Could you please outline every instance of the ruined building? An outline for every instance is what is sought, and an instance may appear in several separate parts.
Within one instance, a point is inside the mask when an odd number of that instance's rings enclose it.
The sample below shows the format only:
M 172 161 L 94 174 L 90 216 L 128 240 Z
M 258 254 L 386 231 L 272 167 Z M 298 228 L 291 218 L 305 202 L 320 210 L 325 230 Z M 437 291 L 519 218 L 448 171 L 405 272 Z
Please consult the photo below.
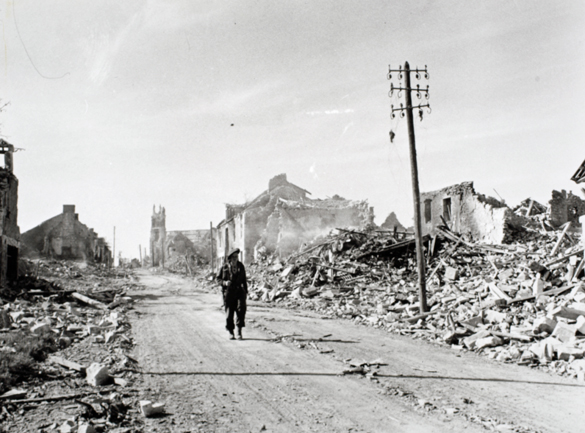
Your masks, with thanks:
M 79 217 L 75 210 L 75 205 L 63 205 L 63 212 L 45 221 L 22 235 L 22 241 L 26 254 L 31 257 L 40 256 L 59 259 L 80 260 L 111 265 L 112 261 L 112 253 L 104 238 L 99 237 L 95 231 L 79 221 Z
M 473 182 L 465 182 L 460 184 L 451 186 L 437 191 L 421 193 L 422 235 L 435 234 L 437 227 L 446 224 L 452 230 L 463 235 L 471 240 L 498 244 L 506 241 L 511 231 L 522 224 L 522 219 L 513 213 L 511 209 L 502 202 L 494 198 L 476 193 L 473 186 Z
M 184 230 L 166 231 L 166 213 L 165 208 L 159 206 L 159 212 L 156 211 L 156 207 L 153 207 L 153 211 L 151 228 L 150 249 L 151 265 L 163 267 L 170 262 L 176 260 L 184 260 L 185 258 L 194 265 L 208 263 L 211 257 L 211 232 L 209 229 L 197 230 Z
M 373 208 L 369 207 L 366 201 L 350 201 L 337 196 L 324 200 L 307 198 L 308 191 L 289 182 L 285 174 L 281 174 L 269 180 L 268 189 L 248 203 L 240 205 L 226 205 L 226 218 L 218 224 L 215 249 L 218 262 L 233 248 L 239 248 L 242 252 L 241 259 L 244 263 L 248 263 L 262 255 L 275 253 L 284 257 L 296 251 L 305 243 L 309 242 L 318 236 L 327 234 L 334 228 L 362 228 L 373 223 Z
M 567 222 L 578 223 L 580 216 L 585 215 L 585 201 L 570 192 L 568 193 L 564 190 L 560 191 L 553 190 L 551 200 L 549 201 L 550 209 L 550 223 L 553 227 L 557 228 Z
M 14 146 L 1 139 L 0 140 L 0 154 L 4 154 L 4 167 L 0 167 L 0 237 L 1 241 L 0 246 L 0 285 L 5 285 L 7 282 L 16 280 L 18 273 L 18 259 L 20 244 L 20 232 L 17 222 L 18 180 L 13 173 L 13 160 Z
M 153 214 L 151 218 L 150 252 L 150 256 L 152 261 L 152 266 L 160 266 L 164 267 L 164 255 L 166 235 L 166 222 L 165 209 L 160 206 L 158 213 L 155 206 L 153 206 Z

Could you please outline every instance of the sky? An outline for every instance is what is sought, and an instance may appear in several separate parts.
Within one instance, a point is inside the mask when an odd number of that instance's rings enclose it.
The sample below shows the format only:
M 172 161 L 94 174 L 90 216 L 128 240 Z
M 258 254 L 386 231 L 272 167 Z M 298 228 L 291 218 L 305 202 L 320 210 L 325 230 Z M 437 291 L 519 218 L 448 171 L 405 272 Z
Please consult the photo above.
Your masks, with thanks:
M 430 78 L 412 82 L 428 88 L 431 112 L 414 121 L 420 191 L 431 191 L 465 181 L 473 181 L 478 192 L 500 198 L 512 206 L 529 197 L 546 205 L 553 189 L 572 191 L 582 197 L 581 186 L 569 180 L 585 157 L 585 1 L 459 0 L 374 0 L 363 2 L 343 0 L 284 1 L 116 0 L 66 1 L 0 0 L 0 100 L 8 104 L 0 115 L 0 136 L 20 150 L 14 156 L 15 175 L 19 178 L 19 225 L 22 233 L 62 212 L 63 204 L 74 204 L 80 220 L 113 245 L 115 228 L 115 253 L 131 259 L 148 246 L 153 205 L 165 207 L 167 230 L 206 229 L 224 219 L 226 203 L 244 203 L 265 191 L 272 176 L 286 172 L 289 181 L 311 192 L 311 198 L 341 197 L 370 202 L 379 225 L 392 210 L 404 226 L 414 224 L 408 133 L 405 119 L 390 117 L 391 105 L 404 104 L 404 95 L 389 95 L 388 69 L 409 63 L 412 68 L 427 68 Z

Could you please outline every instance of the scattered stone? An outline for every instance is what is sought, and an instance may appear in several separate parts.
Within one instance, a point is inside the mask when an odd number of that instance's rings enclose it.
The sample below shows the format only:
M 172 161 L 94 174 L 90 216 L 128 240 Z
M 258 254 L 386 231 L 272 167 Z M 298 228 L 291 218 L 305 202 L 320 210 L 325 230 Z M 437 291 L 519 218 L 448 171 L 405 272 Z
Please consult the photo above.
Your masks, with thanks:
M 545 332 L 551 334 L 554 330 L 557 324 L 556 321 L 548 317 L 538 317 L 534 322 L 532 329 L 534 333 L 538 333 Z
M 147 400 L 143 400 L 145 401 L 140 401 L 140 409 L 142 413 L 145 417 L 151 417 L 157 414 L 164 413 L 164 403 L 153 403 Z
M 475 342 L 475 346 L 478 350 L 483 348 L 486 347 L 492 347 L 499 346 L 503 344 L 503 340 L 500 338 L 495 336 L 491 336 L 489 337 L 481 338 L 476 340 Z
M 568 342 L 575 338 L 576 331 L 576 327 L 563 322 L 558 322 L 551 336 L 554 337 L 563 342 Z
M 52 330 L 51 329 L 51 325 L 47 323 L 37 323 L 37 324 L 33 326 L 30 328 L 30 332 L 36 334 L 40 334 L 44 332 Z
M 13 389 L 0 395 L 0 400 L 7 399 L 21 399 L 27 396 L 27 391 L 22 389 Z
M 109 372 L 107 367 L 101 364 L 97 363 L 93 363 L 87 368 L 86 373 L 86 379 L 89 384 L 95 386 L 100 386 L 108 383 L 111 379 Z

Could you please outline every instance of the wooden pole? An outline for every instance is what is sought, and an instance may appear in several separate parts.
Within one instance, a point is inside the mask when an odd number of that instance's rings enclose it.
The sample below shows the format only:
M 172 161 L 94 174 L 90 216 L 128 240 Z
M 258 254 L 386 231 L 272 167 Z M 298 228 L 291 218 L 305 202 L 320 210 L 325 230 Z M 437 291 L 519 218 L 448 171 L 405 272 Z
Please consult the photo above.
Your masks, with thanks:
M 113 265 L 115 268 L 115 246 L 116 232 L 116 228 L 114 225 L 113 232 Z
M 139 245 L 139 252 L 141 267 L 143 267 L 143 263 L 142 248 L 140 244 Z
M 210 248 L 211 246 L 210 253 L 210 261 L 211 269 L 214 270 L 214 246 L 213 227 L 211 220 L 210 222 Z
M 418 269 L 419 299 L 420 313 L 428 312 L 426 295 L 425 264 L 423 249 L 420 201 L 420 194 L 418 180 L 418 172 L 415 142 L 415 137 L 413 121 L 411 88 L 410 77 L 410 68 L 408 62 L 405 62 L 405 80 L 406 114 L 409 138 L 410 157 L 411 165 L 412 182 L 414 209 L 416 250 Z

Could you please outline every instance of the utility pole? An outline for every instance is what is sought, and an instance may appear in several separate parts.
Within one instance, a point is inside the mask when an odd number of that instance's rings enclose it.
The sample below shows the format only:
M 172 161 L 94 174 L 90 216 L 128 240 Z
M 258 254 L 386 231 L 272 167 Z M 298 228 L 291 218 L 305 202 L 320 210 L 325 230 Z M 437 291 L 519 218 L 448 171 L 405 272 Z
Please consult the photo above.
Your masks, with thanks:
M 113 261 L 113 265 L 115 268 L 115 246 L 116 232 L 116 228 L 114 225 L 113 232 L 113 255 L 112 253 Z
M 418 180 L 418 172 L 413 119 L 413 108 L 417 108 L 419 116 L 422 122 L 423 114 L 423 108 L 428 108 L 430 113 L 430 106 L 428 103 L 424 105 L 413 106 L 411 93 L 415 91 L 419 100 L 422 94 L 428 101 L 429 95 L 429 86 L 427 85 L 426 89 L 421 89 L 419 84 L 414 89 L 411 85 L 410 74 L 414 71 L 416 78 L 420 80 L 422 73 L 427 81 L 429 77 L 426 66 L 424 70 L 415 69 L 411 72 L 408 62 L 405 62 L 404 71 L 400 65 L 399 70 L 393 70 L 389 65 L 388 79 L 392 81 L 392 73 L 398 73 L 398 77 L 399 81 L 405 80 L 405 86 L 394 87 L 392 82 L 389 94 L 391 97 L 394 91 L 398 91 L 398 97 L 404 90 L 406 107 L 400 102 L 400 108 L 395 108 L 391 104 L 391 118 L 395 118 L 395 112 L 399 112 L 401 118 L 406 115 L 409 139 L 412 184 L 414 208 L 416 253 L 417 257 L 419 294 L 419 308 L 421 313 L 427 312 L 426 282 L 425 261 L 423 251 L 420 194 Z M 390 130 L 390 138 L 392 142 L 394 136 L 394 132 Z
M 143 262 L 142 249 L 141 244 L 139 244 L 139 248 L 140 262 L 142 268 L 144 266 Z
M 210 255 L 211 255 L 210 259 L 210 263 L 212 271 L 214 270 L 214 245 L 213 230 L 213 226 L 211 221 L 210 224 L 210 246 L 211 250 Z

